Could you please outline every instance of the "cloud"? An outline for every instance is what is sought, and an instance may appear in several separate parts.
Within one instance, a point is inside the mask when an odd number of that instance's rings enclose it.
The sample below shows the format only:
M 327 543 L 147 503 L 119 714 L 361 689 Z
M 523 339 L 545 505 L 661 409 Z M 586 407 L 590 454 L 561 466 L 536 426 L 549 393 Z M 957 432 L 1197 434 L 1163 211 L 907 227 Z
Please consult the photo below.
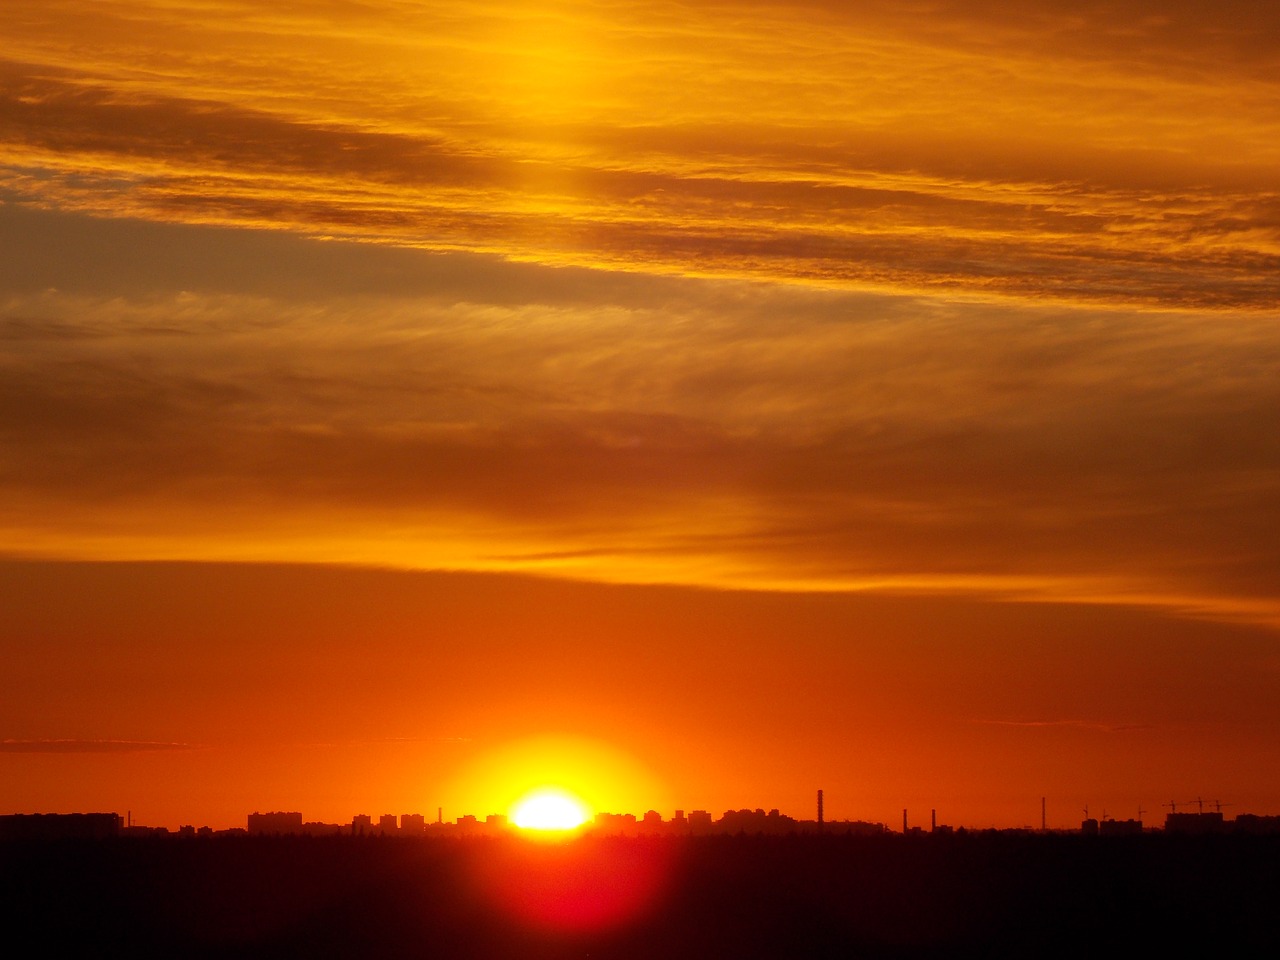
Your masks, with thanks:
M 0 77 L 3 186 L 25 202 L 105 216 L 250 227 L 540 262 L 654 273 L 759 278 L 806 284 L 960 292 L 971 296 L 1172 306 L 1270 306 L 1279 294 L 1275 96 L 1261 79 L 1205 73 L 1223 62 L 1198 47 L 1201 27 L 1230 47 L 1248 43 L 1249 32 L 1215 13 L 1089 10 L 1086 16 L 1060 8 L 1005 15 L 984 4 L 932 4 L 926 17 L 875 5 L 853 15 L 826 8 L 831 31 L 799 30 L 783 5 L 754 4 L 727 34 L 724 16 L 642 3 L 613 11 L 567 8 L 557 21 L 497 4 L 460 16 L 428 3 L 415 11 L 377 4 L 364 8 L 245 10 L 251 29 L 232 29 L 194 9 L 178 22 L 163 8 L 138 9 L 128 20 L 66 4 L 13 26 L 18 41 Z M 1119 56 L 1146 37 L 1168 46 L 1177 35 L 1182 56 L 1204 58 L 1191 77 Z M 79 11 L 103 39 L 70 57 L 48 30 Z M 268 58 L 265 48 L 285 32 L 314 57 Z M 1074 38 L 1059 56 L 1027 44 L 1027 37 Z M 214 83 L 201 65 L 216 64 L 221 81 Z
M 1 13 L 11 43 L 0 76 L 0 337 L 1 532 L 11 551 L 80 556 L 243 558 L 533 570 L 586 577 L 817 589 L 985 590 L 1001 595 L 1156 603 L 1180 611 L 1273 619 L 1279 453 L 1268 426 L 1280 411 L 1274 306 L 1280 297 L 1280 211 L 1274 82 L 1254 69 L 1268 54 L 1228 17 L 1180 6 L 998 11 L 990 4 L 811 6 L 828 31 L 783 5 L 570 5 L 551 15 L 513 5 L 245 5 L 243 20 L 205 4 L 81 5 L 69 1 Z M 1213 73 L 1214 50 L 1239 50 L 1246 63 Z
M 1030 728 L 1064 728 L 1103 733 L 1124 733 L 1152 728 L 1149 724 L 1118 723 L 1090 720 L 1073 719 L 1033 720 L 1017 721 L 1013 720 L 978 719 L 972 722 L 988 725 Z
M 134 556 L 223 556 L 233 542 L 247 556 L 480 569 L 544 569 L 595 577 L 764 586 L 976 590 L 1004 596 L 1159 604 L 1176 610 L 1269 618 L 1265 572 L 1274 562 L 1280 451 L 1266 426 L 1280 410 L 1280 366 L 1269 319 L 1243 314 L 1212 328 L 1193 315 L 1018 308 L 687 279 L 647 304 L 602 279 L 588 301 L 566 288 L 562 303 L 484 303 L 507 267 L 494 263 L 490 281 L 478 280 L 471 302 L 359 296 L 319 303 L 247 296 L 179 294 L 140 301 L 45 293 L 12 301 L 7 309 L 25 319 L 0 383 L 0 432 L 12 539 L 81 555 L 120 549 Z
M 193 749 L 194 745 L 185 743 L 107 739 L 86 739 L 53 738 L 49 739 L 0 739 L 0 753 L 82 754 L 87 753 L 126 753 Z

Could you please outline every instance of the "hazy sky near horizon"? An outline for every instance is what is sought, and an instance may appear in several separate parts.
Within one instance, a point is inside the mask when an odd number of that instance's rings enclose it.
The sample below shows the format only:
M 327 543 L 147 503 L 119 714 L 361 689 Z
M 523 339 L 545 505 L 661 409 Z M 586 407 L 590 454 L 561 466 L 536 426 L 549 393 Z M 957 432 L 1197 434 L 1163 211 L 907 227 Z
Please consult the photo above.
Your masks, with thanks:
M 63 580 L 68 604 L 85 561 L 112 562 L 144 584 L 173 562 L 205 564 L 235 609 L 255 588 L 225 572 L 256 564 L 321 564 L 353 591 L 374 590 L 356 568 L 419 571 L 431 597 L 460 572 L 490 576 L 493 595 L 456 618 L 451 636 L 351 623 L 348 658 L 367 648 L 417 663 L 424 644 L 520 646 L 494 637 L 504 596 L 524 595 L 527 575 L 648 590 L 710 704 L 733 714 L 787 658 L 787 632 L 742 615 L 764 593 L 805 621 L 816 592 L 849 611 L 822 658 L 803 661 L 774 713 L 776 739 L 743 738 L 733 768 L 785 753 L 814 727 L 803 704 L 836 658 L 840 677 L 869 650 L 892 676 L 928 655 L 927 638 L 963 609 L 965 658 L 944 656 L 958 690 L 1000 676 L 999 710 L 958 699 L 946 744 L 1017 767 L 1045 744 L 993 747 L 1006 722 L 1027 731 L 1177 730 L 1155 752 L 1172 778 L 1181 741 L 1190 767 L 1229 753 L 1244 782 L 1279 758 L 1280 718 L 1263 696 L 1280 678 L 1272 646 L 1280 617 L 1280 13 L 1265 2 L 1040 3 L 1013 10 L 989 0 L 842 3 L 496 2 L 149 0 L 14 0 L 0 17 L 0 551 L 14 561 L 15 611 L 0 641 L 24 667 L 8 674 L 0 763 L 54 763 L 30 783 L 71 783 L 78 756 L 108 763 L 122 748 L 76 753 L 67 744 L 240 743 L 248 734 L 226 718 L 270 695 L 211 680 L 205 704 L 132 711 L 118 692 L 89 714 L 58 692 L 92 682 L 73 658 L 48 666 L 85 623 L 40 631 L 40 615 Z M 589 724 L 568 687 L 505 671 L 473 694 L 518 727 L 510 704 L 546 696 L 524 725 L 581 735 Z M 170 621 L 90 603 L 112 651 L 199 664 Z M 678 617 L 704 589 L 723 592 L 748 670 L 714 680 L 722 654 Z M 648 669 L 621 699 L 632 716 L 666 703 L 670 736 L 695 719 Z M 604 674 L 634 663 L 642 638 L 600 616 L 589 643 Z M 1087 629 L 1098 669 L 1064 668 L 1043 645 L 1057 616 Z M 354 727 L 391 689 L 361 673 L 334 713 Z M 1125 754 L 1084 737 L 1063 754 L 1077 768 L 1121 769 Z M 905 685 L 897 711 L 944 725 L 938 690 Z M 558 662 L 584 642 L 541 623 L 532 655 Z M 243 616 L 236 630 L 305 660 L 305 638 L 272 641 Z M 720 773 L 705 790 L 715 799 L 768 786 Z M 903 597 L 917 605 L 910 638 L 895 625 Z M 345 674 L 339 658 L 313 678 L 325 690 Z M 1151 676 L 1162 631 L 1178 651 Z M 171 751 L 145 749 L 159 779 Z M 263 566 L 263 596 L 285 592 Z M 1280 809 L 1280 783 L 1256 802 Z M 814 749 L 841 755 L 830 731 Z M 1056 669 L 1064 700 L 1045 698 Z M 317 701 L 297 709 L 323 726 Z

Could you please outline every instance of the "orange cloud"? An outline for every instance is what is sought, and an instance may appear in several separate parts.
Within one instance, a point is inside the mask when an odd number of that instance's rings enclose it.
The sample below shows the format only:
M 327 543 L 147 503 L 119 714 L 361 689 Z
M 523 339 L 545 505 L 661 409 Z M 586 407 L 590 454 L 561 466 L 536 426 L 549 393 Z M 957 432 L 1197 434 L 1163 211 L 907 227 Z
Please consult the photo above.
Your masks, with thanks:
M 1242 312 L 1207 326 L 1198 315 L 1003 306 L 700 280 L 672 280 L 642 291 L 631 276 L 530 273 L 522 265 L 458 261 L 452 287 L 382 296 L 367 291 L 380 269 L 365 247 L 352 250 L 351 272 L 301 298 L 295 291 L 342 247 L 274 248 L 273 284 L 245 273 L 246 293 L 182 292 L 123 298 L 92 291 L 32 292 L 9 300 L 2 411 L 8 540 L 28 553 L 101 557 L 323 560 L 419 567 L 533 571 L 594 578 L 797 589 L 973 592 L 1006 598 L 1152 604 L 1199 615 L 1277 620 L 1261 571 L 1275 561 L 1274 445 L 1266 425 L 1280 402 L 1272 319 Z M 207 236 L 158 229 L 151 239 L 183 264 L 182 243 L 201 251 Z M 183 284 L 234 285 L 225 265 L 180 275 Z
M 523 5 L 474 5 L 462 16 L 439 7 L 281 7 L 231 22 L 200 5 L 137 4 L 132 18 L 58 4 L 11 24 L 16 40 L 4 75 L 5 183 L 15 197 L 99 214 L 273 228 L 446 250 L 471 250 L 538 262 L 839 285 L 1142 304 L 1265 307 L 1276 300 L 1278 241 L 1274 92 L 1261 77 L 1218 70 L 1207 51 L 1199 72 L 1182 68 L 1206 13 L 1176 31 L 1153 10 L 1127 19 L 1095 10 L 1100 29 L 1082 33 L 1066 13 L 1001 16 L 982 4 L 943 4 L 926 18 L 873 6 L 856 15 L 818 5 L 829 30 L 801 29 L 783 7 L 712 5 L 701 12 L 660 4 L 561 7 L 543 13 Z M 1125 63 L 1116 47 L 1145 37 L 1168 58 Z M 1213 23 L 1220 44 L 1243 55 L 1257 43 L 1226 21 Z M 268 54 L 286 30 L 300 56 L 283 60 Z M 81 29 L 91 55 L 64 46 Z
M 982 2 L 844 5 L 716 4 L 347 4 L 55 3 L 0 12 L 8 42 L 0 79 L 0 216 L 16 230 L 5 260 L 4 523 L 13 551 L 93 556 L 278 558 L 541 571 L 588 577 L 823 589 L 981 590 L 1003 596 L 1100 598 L 1274 619 L 1263 571 L 1274 559 L 1274 314 L 1280 287 L 1280 126 L 1265 44 L 1275 18 L 1160 5 L 1006 11 Z

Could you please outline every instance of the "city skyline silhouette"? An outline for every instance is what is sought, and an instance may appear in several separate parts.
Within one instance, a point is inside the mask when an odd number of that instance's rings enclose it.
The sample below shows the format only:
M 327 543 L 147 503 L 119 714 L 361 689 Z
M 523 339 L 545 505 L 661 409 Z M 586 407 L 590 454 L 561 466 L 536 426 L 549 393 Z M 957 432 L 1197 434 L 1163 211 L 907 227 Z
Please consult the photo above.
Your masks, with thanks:
M 584 833 L 560 843 L 524 839 L 511 832 L 468 831 L 434 839 L 367 833 L 317 836 L 294 832 L 302 815 L 259 814 L 261 830 L 166 834 L 121 830 L 118 815 L 61 815 L 37 825 L 0 816 L 0 917 L 10 935 L 65 953 L 127 952 L 130 956 L 270 954 L 275 957 L 328 955 L 403 956 L 406 952 L 461 957 L 508 955 L 705 956 L 710 951 L 748 959 L 798 952 L 811 957 L 1067 955 L 1104 940 L 1137 949 L 1177 937 L 1180 948 L 1248 953 L 1275 947 L 1276 854 L 1280 854 L 1280 818 L 1249 832 L 1174 828 L 1175 817 L 1222 822 L 1220 811 L 1169 814 L 1169 829 L 1140 832 L 985 830 L 855 830 L 751 832 L 770 815 L 703 833 Z
M 207 825 L 182 824 L 177 830 L 135 822 L 132 809 L 123 816 L 117 813 L 0 813 L 0 839 L 103 838 L 125 836 L 259 836 L 464 838 L 528 835 L 569 840 L 582 836 L 679 838 L 729 834 L 787 836 L 877 836 L 897 832 L 903 836 L 974 831 L 1019 834 L 1077 833 L 1087 836 L 1132 836 L 1155 832 L 1199 836 L 1230 833 L 1255 836 L 1280 834 L 1280 816 L 1242 812 L 1227 819 L 1221 801 L 1208 801 L 1213 810 L 1206 811 L 1203 797 L 1184 802 L 1180 813 L 1177 801 L 1169 801 L 1162 824 L 1145 822 L 1142 815 L 1120 819 L 1103 810 L 1100 816 L 1091 816 L 1087 805 L 1078 826 L 1048 826 L 1045 797 L 1041 801 L 1041 825 L 1000 830 L 939 822 L 937 808 L 930 808 L 928 826 L 911 822 L 909 808 L 903 808 L 900 832 L 881 822 L 862 819 L 829 819 L 824 814 L 825 790 L 817 790 L 815 818 L 792 817 L 776 808 L 730 808 L 717 817 L 702 809 L 677 809 L 668 818 L 652 808 L 641 814 L 583 810 L 571 823 L 522 822 L 519 813 L 462 814 L 446 819 L 441 806 L 433 819 L 422 813 L 353 815 L 349 821 L 329 822 L 305 819 L 301 811 L 248 812 L 244 825 L 215 830 Z

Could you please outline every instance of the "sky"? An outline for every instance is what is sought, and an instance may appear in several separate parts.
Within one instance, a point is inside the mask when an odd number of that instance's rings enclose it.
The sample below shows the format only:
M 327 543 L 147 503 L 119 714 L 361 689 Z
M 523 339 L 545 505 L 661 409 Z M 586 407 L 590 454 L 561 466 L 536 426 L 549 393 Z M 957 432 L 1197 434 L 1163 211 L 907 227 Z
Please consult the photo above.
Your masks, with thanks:
M 239 825 L 251 810 L 300 809 L 309 821 L 405 812 L 498 813 L 535 781 L 568 783 L 599 810 L 776 808 L 807 818 L 822 787 L 828 817 L 899 822 L 902 808 L 973 826 L 1038 824 L 1043 795 L 1053 826 L 1100 814 L 1153 820 L 1194 798 L 1280 815 L 1280 9 L 1267 2 L 1048 2 L 1011 9 L 993 0 L 448 3 L 429 0 L 11 0 L 0 7 L 0 645 L 0 812 L 130 811 L 140 823 Z

